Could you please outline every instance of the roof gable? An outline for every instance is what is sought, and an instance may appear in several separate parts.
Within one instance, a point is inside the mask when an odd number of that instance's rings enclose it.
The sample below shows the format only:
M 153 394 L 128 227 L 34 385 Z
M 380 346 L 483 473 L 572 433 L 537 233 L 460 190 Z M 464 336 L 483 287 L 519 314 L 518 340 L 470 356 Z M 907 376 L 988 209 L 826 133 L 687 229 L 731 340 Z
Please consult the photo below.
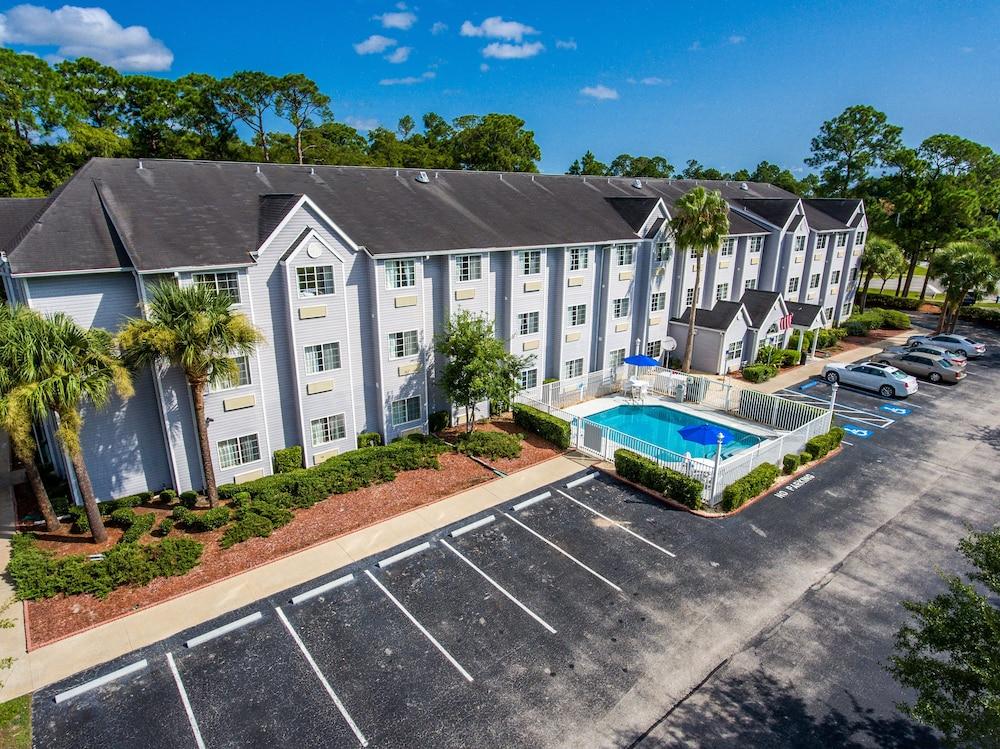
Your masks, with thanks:
M 781 294 L 777 292 L 766 291 L 753 289 L 747 289 L 741 298 L 741 303 L 746 307 L 754 328 L 760 328 L 767 320 L 776 304 L 781 304 Z

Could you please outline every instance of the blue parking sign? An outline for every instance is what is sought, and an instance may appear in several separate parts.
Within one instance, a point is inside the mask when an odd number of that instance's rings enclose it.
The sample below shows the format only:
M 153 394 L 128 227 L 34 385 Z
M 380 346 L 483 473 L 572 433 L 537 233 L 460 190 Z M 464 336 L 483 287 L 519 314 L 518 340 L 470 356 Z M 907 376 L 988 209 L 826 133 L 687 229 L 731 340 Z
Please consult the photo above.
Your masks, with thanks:
M 874 430 L 865 428 L 852 424 L 844 424 L 843 428 L 845 432 L 859 438 L 865 439 L 869 438 L 874 434 Z
M 892 404 L 882 404 L 879 409 L 885 411 L 897 416 L 905 416 L 911 413 L 912 409 Z

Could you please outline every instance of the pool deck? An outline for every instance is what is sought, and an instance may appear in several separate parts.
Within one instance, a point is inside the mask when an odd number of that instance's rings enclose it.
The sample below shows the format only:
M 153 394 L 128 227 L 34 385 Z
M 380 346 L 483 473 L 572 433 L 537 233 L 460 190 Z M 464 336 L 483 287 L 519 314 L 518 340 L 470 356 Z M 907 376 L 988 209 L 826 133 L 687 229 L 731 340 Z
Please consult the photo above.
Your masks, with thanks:
M 585 401 L 563 409 L 567 413 L 573 416 L 586 418 L 619 406 L 628 405 L 641 405 L 666 407 L 765 439 L 777 437 L 780 431 L 752 422 L 737 418 L 715 409 L 688 403 L 682 404 L 673 399 L 648 393 L 640 402 L 619 393 Z

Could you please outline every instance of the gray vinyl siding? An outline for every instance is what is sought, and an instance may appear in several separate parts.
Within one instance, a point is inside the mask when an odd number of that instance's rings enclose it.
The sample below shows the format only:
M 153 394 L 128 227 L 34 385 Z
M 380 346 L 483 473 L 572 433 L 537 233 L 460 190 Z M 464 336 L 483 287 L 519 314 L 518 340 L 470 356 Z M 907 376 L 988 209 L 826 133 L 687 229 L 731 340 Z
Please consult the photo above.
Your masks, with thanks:
M 442 410 L 451 411 L 451 406 L 437 381 L 446 362 L 444 357 L 436 352 L 433 345 L 434 337 L 444 331 L 449 315 L 449 290 L 448 275 L 449 258 L 442 256 L 429 258 L 424 264 L 423 293 L 423 319 L 427 320 L 431 327 L 426 355 L 428 384 L 428 413 Z
M 636 317 L 639 326 L 633 338 L 639 337 L 638 331 L 644 331 L 642 346 L 649 340 L 664 340 L 669 334 L 669 323 L 673 301 L 672 281 L 674 264 L 680 254 L 675 248 L 668 261 L 658 262 L 654 261 L 655 241 L 649 251 L 649 288 L 640 310 L 642 318 Z M 650 310 L 653 294 L 666 293 L 664 309 L 654 312 Z M 625 352 L 644 353 L 644 348 L 640 351 L 634 350 L 634 341 L 630 341 Z M 609 350 L 617 347 L 609 346 Z
M 519 356 L 532 355 L 536 357 L 533 365 L 538 371 L 539 383 L 547 377 L 558 376 L 559 358 L 558 337 L 561 324 L 561 316 L 558 304 L 553 298 L 553 291 L 546 280 L 549 274 L 545 251 L 542 255 L 541 272 L 535 275 L 523 275 L 519 251 L 509 252 L 507 270 L 509 294 L 508 318 L 511 351 Z M 539 332 L 521 336 L 518 324 L 518 315 L 535 311 L 539 312 Z M 540 289 L 536 291 L 525 291 L 525 284 L 538 282 Z M 530 346 L 537 343 L 537 349 L 525 349 L 526 344 Z
M 157 414 L 156 397 L 150 372 L 144 369 L 134 374 L 135 394 L 124 403 L 115 396 L 101 411 L 86 406 L 81 437 L 84 458 L 97 498 L 106 499 L 169 486 L 173 483 L 167 459 L 162 427 Z M 46 315 L 63 311 L 84 327 L 100 327 L 115 333 L 128 318 L 138 315 L 138 297 L 135 278 L 131 273 L 113 273 L 34 278 L 26 281 L 30 306 Z
M 561 297 L 561 306 L 560 313 L 562 317 L 560 359 L 562 364 L 572 360 L 583 359 L 583 373 L 591 372 L 593 355 L 593 345 L 597 336 L 602 310 L 598 309 L 599 298 L 598 293 L 600 285 L 596 281 L 596 260 L 594 248 L 588 247 L 588 268 L 569 272 L 569 255 L 568 248 L 557 248 L 549 250 L 549 254 L 553 283 L 559 282 Z M 583 324 L 571 326 L 568 312 L 569 306 L 585 305 L 586 317 Z M 571 278 L 579 280 L 580 286 L 569 286 Z M 567 340 L 579 336 L 578 340 Z

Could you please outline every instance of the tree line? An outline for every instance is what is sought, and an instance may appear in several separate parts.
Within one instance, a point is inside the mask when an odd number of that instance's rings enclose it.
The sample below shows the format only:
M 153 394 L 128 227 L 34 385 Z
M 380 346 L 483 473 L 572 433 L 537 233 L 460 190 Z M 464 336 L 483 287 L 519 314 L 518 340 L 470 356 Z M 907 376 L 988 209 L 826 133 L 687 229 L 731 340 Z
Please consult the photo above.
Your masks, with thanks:
M 240 71 L 222 79 L 196 72 L 173 80 L 145 75 L 125 75 L 86 56 L 52 65 L 37 57 L 0 48 L 0 196 L 46 196 L 91 157 L 169 158 L 518 171 L 536 171 L 541 154 L 532 132 L 525 129 L 525 121 L 511 114 L 464 115 L 449 121 L 432 111 L 422 116 L 420 129 L 412 116 L 403 116 L 394 131 L 380 126 L 363 135 L 359 130 L 334 118 L 330 97 L 301 72 L 276 77 L 259 71 Z

